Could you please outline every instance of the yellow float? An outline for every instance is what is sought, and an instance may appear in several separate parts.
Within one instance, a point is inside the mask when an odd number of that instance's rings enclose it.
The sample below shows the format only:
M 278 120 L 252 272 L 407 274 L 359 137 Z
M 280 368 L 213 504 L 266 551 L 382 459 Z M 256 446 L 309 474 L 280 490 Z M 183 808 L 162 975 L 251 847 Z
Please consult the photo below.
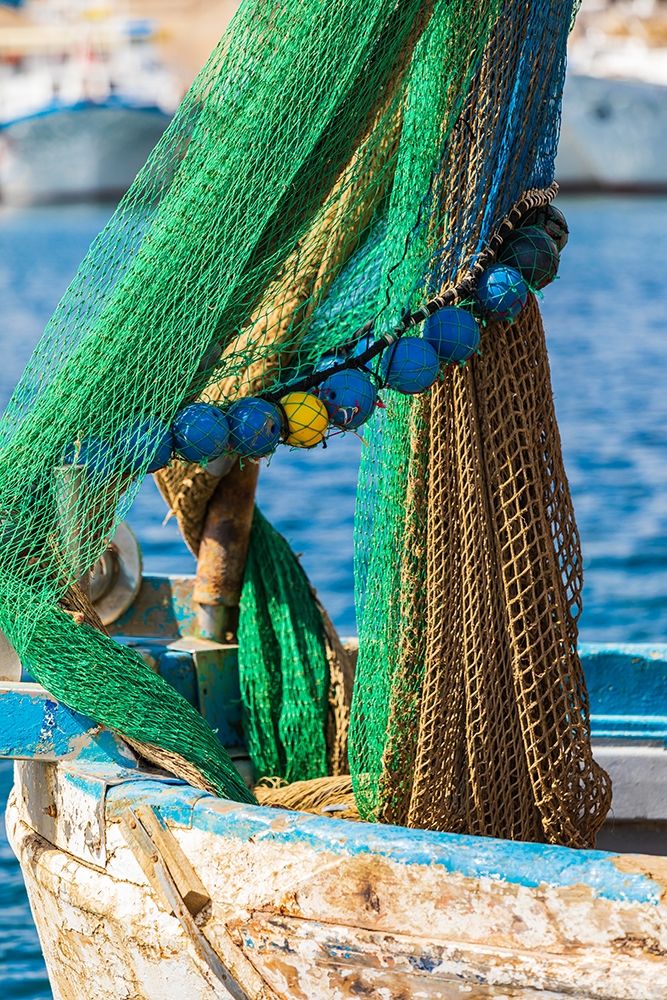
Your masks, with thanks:
M 322 442 L 328 429 L 329 419 L 327 409 L 320 399 L 309 392 L 291 392 L 281 398 L 280 403 L 288 425 L 288 434 L 286 438 L 286 443 L 295 447 L 306 448 L 311 448 Z

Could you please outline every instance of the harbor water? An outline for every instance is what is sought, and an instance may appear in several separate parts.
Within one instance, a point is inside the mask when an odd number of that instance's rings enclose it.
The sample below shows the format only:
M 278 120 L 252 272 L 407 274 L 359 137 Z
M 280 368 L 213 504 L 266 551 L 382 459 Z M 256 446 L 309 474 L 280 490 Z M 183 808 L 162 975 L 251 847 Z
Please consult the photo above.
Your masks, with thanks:
M 570 225 L 571 237 L 563 256 L 560 280 L 545 291 L 543 303 L 559 422 L 584 551 L 585 581 L 582 638 L 590 640 L 667 642 L 667 276 L 664 263 L 667 249 L 667 198 L 621 199 L 559 199 Z M 282 448 L 262 475 L 259 501 L 266 515 L 289 539 L 343 635 L 353 633 L 352 531 L 357 463 L 361 442 L 352 435 L 334 439 L 326 450 L 294 453 Z M 0 213 L 0 403 L 4 406 L 37 337 L 89 243 L 106 219 L 107 209 L 89 206 Z M 46 1000 L 51 996 L 19 869 L 0 827 L 0 996 L 5 1000 Z M 190 572 L 194 561 L 180 540 L 173 520 L 163 525 L 164 506 L 152 482 L 146 482 L 129 518 L 141 542 L 148 572 Z M 11 763 L 0 761 L 0 810 L 11 786 Z

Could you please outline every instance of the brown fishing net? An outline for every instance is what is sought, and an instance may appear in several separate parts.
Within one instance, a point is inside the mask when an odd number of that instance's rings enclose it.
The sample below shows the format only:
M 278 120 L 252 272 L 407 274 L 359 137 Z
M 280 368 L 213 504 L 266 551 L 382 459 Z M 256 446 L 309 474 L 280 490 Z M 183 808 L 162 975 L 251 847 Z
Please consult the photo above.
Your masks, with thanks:
M 516 323 L 491 325 L 484 330 L 481 356 L 464 369 L 451 369 L 414 414 L 414 449 L 410 478 L 414 507 L 402 568 L 402 593 L 414 596 L 392 691 L 392 716 L 410 720 L 409 725 L 389 725 L 396 737 L 386 747 L 381 785 L 381 819 L 392 823 L 516 839 L 564 843 L 574 847 L 590 847 L 611 803 L 611 781 L 592 758 L 586 686 L 576 648 L 582 581 L 581 553 L 555 416 L 544 333 L 537 304 L 532 298 Z M 426 561 L 426 587 L 421 586 L 420 559 Z M 414 665 L 423 658 L 423 672 Z
M 373 428 L 363 457 L 356 527 L 360 645 L 350 732 L 351 769 L 362 818 L 447 831 L 590 847 L 612 800 L 609 778 L 593 761 L 586 686 L 576 648 L 582 581 L 581 553 L 555 418 L 545 340 L 537 304 L 533 297 L 514 324 L 490 324 L 483 329 L 480 354 L 464 368 L 451 366 L 427 396 L 392 407 L 381 430 Z M 555 2 L 530 5 L 515 0 L 495 24 L 432 187 L 440 206 L 433 238 L 443 248 L 428 287 L 456 290 L 455 300 L 469 304 L 475 278 L 502 245 L 503 218 L 513 227 L 529 219 L 531 208 L 551 202 L 555 142 L 536 138 L 557 135 L 570 10 Z M 395 302 L 408 295 L 409 282 L 396 273 Z
M 387 741 L 380 780 L 378 819 L 390 823 L 456 832 L 591 847 L 611 803 L 611 782 L 592 757 L 587 690 L 577 650 L 577 622 L 581 611 L 582 557 L 555 414 L 544 331 L 537 303 L 533 297 L 514 324 L 492 324 L 484 329 L 480 356 L 464 368 L 448 368 L 444 379 L 413 409 L 404 544 L 401 560 L 402 640 L 392 686 Z M 352 819 L 348 784 L 324 779 L 260 792 L 263 803 L 339 815 Z

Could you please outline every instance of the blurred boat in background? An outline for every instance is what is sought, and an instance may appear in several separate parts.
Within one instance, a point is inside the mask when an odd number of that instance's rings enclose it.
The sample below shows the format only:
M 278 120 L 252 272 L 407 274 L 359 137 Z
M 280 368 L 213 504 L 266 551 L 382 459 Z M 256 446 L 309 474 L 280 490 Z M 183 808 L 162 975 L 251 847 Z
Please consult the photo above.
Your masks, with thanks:
M 636 191 L 655 192 L 667 190 L 667 4 L 662 0 L 628 0 L 622 3 L 603 0 L 585 0 L 570 43 L 570 62 L 564 93 L 561 137 L 556 171 L 557 179 L 564 190 Z
M 27 0 L 22 7 L 19 0 L 0 0 L 0 200 L 11 204 L 115 198 L 125 191 L 168 123 L 180 99 L 239 5 L 240 0 L 96 0 Z M 667 192 L 667 0 L 584 0 L 572 37 L 563 105 L 562 132 L 556 174 L 565 191 Z
M 28 7 L 28 13 L 41 13 L 41 19 L 18 21 L 0 31 L 0 200 L 13 205 L 119 197 L 128 187 L 169 122 L 183 91 L 175 75 L 160 58 L 153 42 L 156 29 L 152 21 L 134 18 L 67 19 L 56 6 L 42 2 Z

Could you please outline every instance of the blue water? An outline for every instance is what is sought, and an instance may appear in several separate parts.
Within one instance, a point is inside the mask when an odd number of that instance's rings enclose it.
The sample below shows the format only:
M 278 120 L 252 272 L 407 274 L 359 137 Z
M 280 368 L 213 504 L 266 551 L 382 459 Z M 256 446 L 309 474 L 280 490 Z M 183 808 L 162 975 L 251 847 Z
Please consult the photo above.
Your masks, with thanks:
M 667 275 L 663 264 L 667 254 L 667 199 L 599 199 L 559 200 L 568 218 L 572 235 L 563 259 L 560 280 L 545 292 L 543 308 L 548 334 L 557 410 L 583 544 L 586 574 L 582 636 L 586 640 L 667 641 Z M 263 475 L 259 500 L 266 514 L 288 537 L 342 633 L 354 631 L 352 592 L 352 523 L 359 442 L 352 438 L 334 440 L 326 451 L 300 453 L 281 450 Z M 106 209 L 85 207 L 0 214 L 0 402 L 3 406 L 38 335 L 87 246 L 106 218 Z M 19 870 L 0 829 L 0 995 L 6 1000 L 50 1000 L 50 993 Z M 194 565 L 172 522 L 163 526 L 164 506 L 151 482 L 146 482 L 129 519 L 141 539 L 147 571 L 189 572 Z M 0 761 L 0 804 L 4 801 L 11 783 L 11 765 Z

